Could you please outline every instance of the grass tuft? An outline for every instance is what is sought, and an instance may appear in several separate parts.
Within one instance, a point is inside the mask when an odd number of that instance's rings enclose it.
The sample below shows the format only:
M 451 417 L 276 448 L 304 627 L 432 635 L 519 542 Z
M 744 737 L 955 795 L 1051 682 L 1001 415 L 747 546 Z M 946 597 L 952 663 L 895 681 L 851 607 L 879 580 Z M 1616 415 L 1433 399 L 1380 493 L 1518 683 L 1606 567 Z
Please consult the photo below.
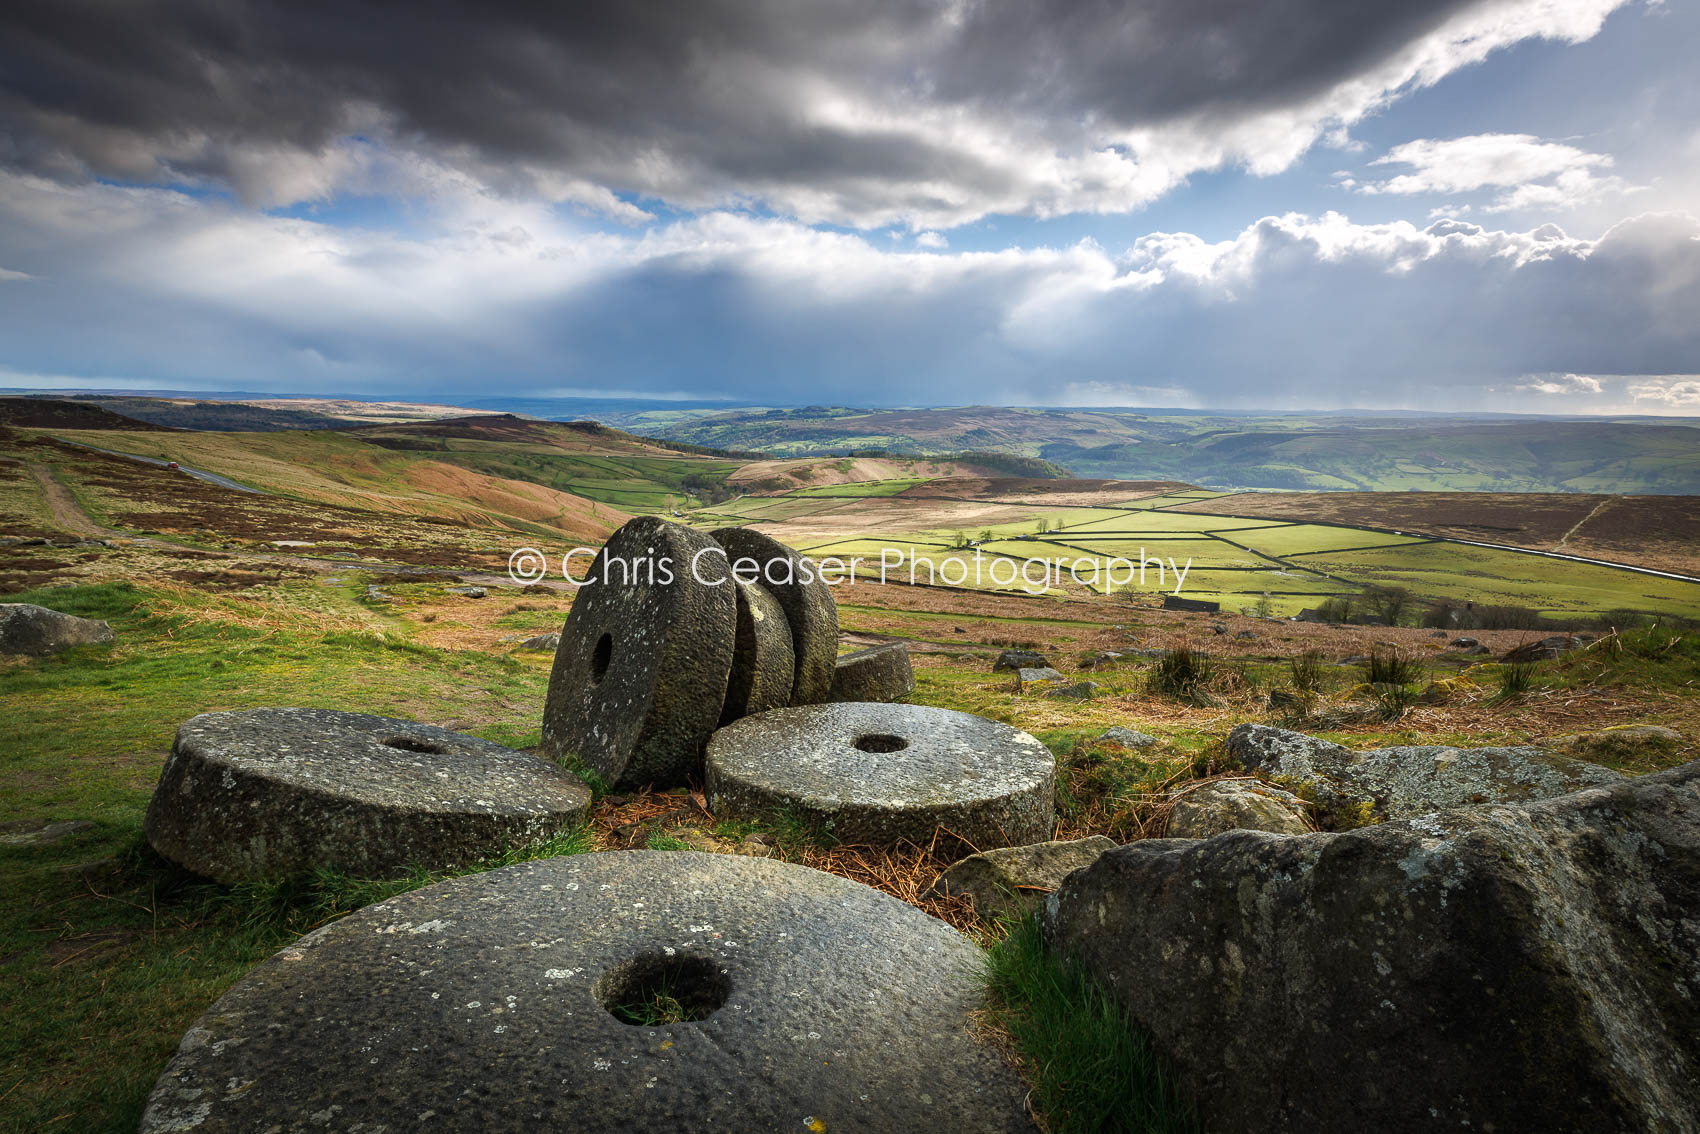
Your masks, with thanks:
M 1375 651 L 1370 654 L 1364 666 L 1364 682 L 1370 685 L 1405 686 L 1420 682 L 1425 676 L 1425 668 L 1417 659 L 1392 652 Z
M 1046 948 L 1036 917 L 1017 922 L 1005 939 L 992 947 L 986 963 L 992 1020 L 1008 1032 L 1024 1074 L 1033 1084 L 1032 1105 L 1050 1134 L 1084 1134 L 1090 1132 L 1137 1134 L 1192 1134 L 1201 1128 L 1147 1041 L 1108 994 L 1079 967 L 1060 960 Z
M 1155 695 L 1171 697 L 1199 707 L 1205 707 L 1215 703 L 1215 697 L 1210 688 L 1216 674 L 1215 662 L 1208 654 L 1184 645 L 1172 650 L 1157 660 L 1147 677 L 1147 689 Z

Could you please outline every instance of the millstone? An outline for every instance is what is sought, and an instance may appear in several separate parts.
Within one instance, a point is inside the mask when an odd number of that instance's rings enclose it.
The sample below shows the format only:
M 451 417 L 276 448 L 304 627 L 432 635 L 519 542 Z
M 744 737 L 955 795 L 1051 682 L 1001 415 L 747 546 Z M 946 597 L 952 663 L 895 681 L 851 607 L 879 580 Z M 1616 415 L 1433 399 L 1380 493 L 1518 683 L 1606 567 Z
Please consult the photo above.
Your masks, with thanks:
M 139 1129 L 145 1134 L 193 1128 L 198 1134 L 329 1129 L 520 1132 L 669 1130 L 1026 1131 L 1022 1086 L 997 1054 L 972 1037 L 968 1015 L 979 999 L 981 956 L 958 932 L 887 895 L 839 877 L 776 861 L 688 852 L 622 851 L 537 861 L 455 879 L 370 906 L 303 938 L 249 973 L 191 1028 L 153 1091 Z M 664 986 L 672 1002 L 656 1014 L 654 994 Z
M 271 708 L 196 716 L 181 726 L 146 815 L 146 837 L 160 855 L 222 883 L 291 876 L 328 866 L 360 877 L 386 877 L 416 866 L 437 869 L 464 864 L 557 834 L 581 821 L 591 793 L 576 777 L 550 762 L 434 726 L 361 714 L 310 709 Z
M 845 703 L 786 708 L 745 718 L 717 730 L 707 748 L 706 787 L 713 813 L 724 818 L 753 818 L 782 809 L 821 824 L 842 842 L 888 843 L 903 839 L 926 845 L 939 827 L 978 849 L 1041 842 L 1052 836 L 1054 757 L 1036 738 L 1000 723 L 952 710 L 902 704 Z
M 895 642 L 878 645 L 837 657 L 830 700 L 836 702 L 887 702 L 901 700 L 915 689 L 915 679 L 907 647 L 902 643 Z
M 725 566 L 717 544 L 703 533 L 652 517 L 639 517 L 616 530 L 595 558 L 586 584 L 578 592 L 562 631 L 544 707 L 542 750 L 547 757 L 593 772 L 616 788 L 682 784 L 698 765 L 701 747 L 719 721 L 733 658 L 736 622 L 735 588 L 724 580 Z
M 733 663 L 720 723 L 726 723 L 744 716 L 789 704 L 794 681 L 794 649 L 790 628 L 783 610 L 770 591 L 760 585 L 734 581 L 737 599 L 737 623 Z
M 753 528 L 728 527 L 714 530 L 712 536 L 723 547 L 732 569 L 744 558 L 759 566 L 759 583 L 773 593 L 786 615 L 793 637 L 795 672 L 791 705 L 815 704 L 827 700 L 832 684 L 838 637 L 837 611 L 831 588 L 797 552 Z

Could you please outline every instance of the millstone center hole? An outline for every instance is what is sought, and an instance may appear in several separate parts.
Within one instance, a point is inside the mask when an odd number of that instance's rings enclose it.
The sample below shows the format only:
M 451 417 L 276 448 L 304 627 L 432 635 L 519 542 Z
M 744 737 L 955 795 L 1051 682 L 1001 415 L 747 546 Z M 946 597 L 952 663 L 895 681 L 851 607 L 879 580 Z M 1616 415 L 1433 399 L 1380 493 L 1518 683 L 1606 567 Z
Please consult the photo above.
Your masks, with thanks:
M 425 754 L 446 754 L 449 750 L 439 743 L 410 736 L 395 736 L 382 741 L 383 745 L 394 749 Z
M 591 659 L 591 679 L 593 683 L 599 683 L 604 677 L 610 665 L 613 645 L 611 635 L 605 632 L 598 640 L 593 649 Z
M 874 753 L 891 753 L 901 751 L 907 748 L 910 742 L 905 738 L 892 734 L 874 733 L 858 736 L 852 742 L 853 747 L 865 752 Z
M 658 1026 L 705 1020 L 725 1003 L 731 991 L 730 981 L 713 960 L 694 956 L 648 952 L 615 965 L 602 975 L 591 988 L 598 1003 L 620 1022 L 635 1026 Z

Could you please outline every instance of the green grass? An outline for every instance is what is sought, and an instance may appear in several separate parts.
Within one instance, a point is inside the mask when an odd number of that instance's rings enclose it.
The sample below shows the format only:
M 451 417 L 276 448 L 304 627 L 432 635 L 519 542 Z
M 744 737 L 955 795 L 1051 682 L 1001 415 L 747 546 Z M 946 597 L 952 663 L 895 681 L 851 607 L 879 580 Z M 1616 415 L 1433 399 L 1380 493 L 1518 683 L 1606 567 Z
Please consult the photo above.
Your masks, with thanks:
M 177 725 L 200 712 L 285 704 L 351 710 L 443 723 L 508 745 L 534 744 L 548 677 L 547 662 L 433 649 L 410 639 L 397 621 L 360 605 L 365 579 L 353 577 L 341 588 L 310 582 L 251 589 L 236 597 L 122 583 L 43 589 L 7 597 L 112 623 L 116 644 L 0 664 L 0 810 L 9 820 L 87 820 L 93 826 L 51 846 L 0 846 L 0 954 L 8 978 L 0 984 L 0 1009 L 8 1023 L 0 1039 L 0 1129 L 133 1130 L 149 1088 L 189 1024 L 237 977 L 305 928 L 439 876 L 418 873 L 402 879 L 366 880 L 328 874 L 289 883 L 227 890 L 191 880 L 144 850 L 141 820 Z M 584 849 L 580 836 L 537 848 L 518 848 L 479 867 Z
M 917 484 L 924 483 L 924 478 L 911 478 L 804 487 L 787 494 L 794 497 L 863 498 L 887 497 L 897 495 Z
M 1147 1041 L 1110 996 L 1081 969 L 1056 957 L 1045 945 L 1035 918 L 1016 923 L 1007 937 L 989 952 L 987 974 L 993 1018 L 1010 1034 L 1016 1053 L 1034 1086 L 1031 1102 L 1053 1134 L 1189 1134 L 1202 1130 Z

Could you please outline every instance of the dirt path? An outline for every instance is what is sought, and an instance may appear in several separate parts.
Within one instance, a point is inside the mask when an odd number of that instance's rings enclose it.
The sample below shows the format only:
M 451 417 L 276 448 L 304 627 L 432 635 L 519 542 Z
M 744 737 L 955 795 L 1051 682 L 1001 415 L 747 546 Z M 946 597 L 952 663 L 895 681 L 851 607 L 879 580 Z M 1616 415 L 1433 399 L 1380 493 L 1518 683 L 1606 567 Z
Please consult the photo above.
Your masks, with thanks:
M 1615 496 L 1607 496 L 1598 503 L 1580 520 L 1564 533 L 1560 540 L 1550 550 L 1554 552 L 1562 552 L 1568 542 L 1582 528 L 1597 516 L 1599 512 L 1617 499 Z
M 122 534 L 99 526 L 84 511 L 66 487 L 55 479 L 50 468 L 44 465 L 31 463 L 29 468 L 45 498 L 56 524 L 65 530 L 81 536 L 93 538 L 106 538 Z

